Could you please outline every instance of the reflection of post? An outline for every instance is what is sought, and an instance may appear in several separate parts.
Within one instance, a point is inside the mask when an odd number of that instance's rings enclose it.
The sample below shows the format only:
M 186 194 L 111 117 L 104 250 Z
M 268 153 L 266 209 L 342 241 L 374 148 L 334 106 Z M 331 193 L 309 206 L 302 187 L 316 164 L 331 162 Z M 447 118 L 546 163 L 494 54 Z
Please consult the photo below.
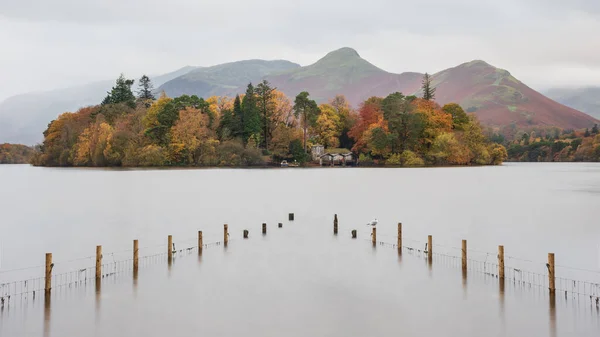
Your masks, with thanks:
M 549 312 L 550 336 L 555 337 L 557 336 L 556 325 L 556 296 L 554 292 L 551 292 L 549 298 Z
M 44 322 L 43 326 L 44 332 L 44 337 L 46 337 L 50 336 L 50 329 L 51 309 L 51 296 L 49 291 L 44 298 Z
M 500 278 L 499 281 L 499 290 L 500 310 L 500 314 L 503 321 L 504 321 L 505 301 L 505 280 L 504 278 Z
M 462 269 L 462 277 L 463 295 L 464 299 L 466 299 L 467 291 L 467 271 L 466 269 Z

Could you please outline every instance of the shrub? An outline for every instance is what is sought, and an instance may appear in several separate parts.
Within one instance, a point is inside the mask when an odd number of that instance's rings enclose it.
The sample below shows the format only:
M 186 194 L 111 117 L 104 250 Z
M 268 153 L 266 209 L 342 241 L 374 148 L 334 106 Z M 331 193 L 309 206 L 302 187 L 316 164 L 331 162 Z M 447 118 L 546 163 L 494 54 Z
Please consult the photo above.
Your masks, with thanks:
M 403 166 L 412 167 L 416 167 L 425 165 L 423 159 L 418 156 L 413 152 L 409 150 L 405 150 L 400 156 L 400 159 Z

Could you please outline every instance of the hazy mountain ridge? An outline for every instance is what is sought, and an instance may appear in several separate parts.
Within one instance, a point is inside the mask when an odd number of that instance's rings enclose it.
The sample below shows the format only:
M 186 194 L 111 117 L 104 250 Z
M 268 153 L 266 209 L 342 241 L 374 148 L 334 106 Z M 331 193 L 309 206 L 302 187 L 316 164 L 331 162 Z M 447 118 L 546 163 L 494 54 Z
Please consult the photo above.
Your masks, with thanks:
M 546 96 L 560 103 L 591 115 L 597 118 L 600 118 L 600 87 L 583 87 L 581 88 L 553 88 L 543 92 Z

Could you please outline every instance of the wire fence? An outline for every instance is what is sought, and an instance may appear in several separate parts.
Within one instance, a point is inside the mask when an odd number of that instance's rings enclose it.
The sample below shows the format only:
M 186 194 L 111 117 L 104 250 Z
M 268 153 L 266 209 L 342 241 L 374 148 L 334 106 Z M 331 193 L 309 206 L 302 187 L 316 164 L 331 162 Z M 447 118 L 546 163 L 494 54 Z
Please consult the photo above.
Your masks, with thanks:
M 562 266 L 555 266 L 555 293 L 562 293 L 566 296 L 583 296 L 587 297 L 596 304 L 600 303 L 600 272 L 592 270 Z M 518 285 L 547 290 L 550 289 L 549 266 L 545 263 L 504 255 L 504 277 L 505 281 Z M 495 278 L 499 278 L 500 268 L 498 253 L 481 251 L 467 248 L 467 272 L 480 273 Z M 432 248 L 432 263 L 453 268 L 462 268 L 462 248 L 433 243 Z M 402 252 L 421 258 L 428 259 L 428 248 L 426 241 L 407 238 L 402 236 Z M 376 244 L 390 248 L 398 248 L 397 236 L 376 233 Z M 568 277 L 561 277 L 557 275 L 569 275 L 573 272 L 584 272 L 594 280 L 579 280 Z M 368 234 L 364 236 L 371 236 L 366 241 L 372 242 L 372 234 Z
M 65 261 L 55 263 L 53 266 L 60 264 L 64 265 L 76 262 L 88 263 L 90 259 L 94 260 L 94 264 L 81 267 L 76 267 L 64 272 L 52 274 L 51 279 L 51 287 L 53 292 L 65 288 L 74 288 L 84 286 L 89 283 L 96 283 L 96 273 L 95 256 L 91 256 Z M 0 283 L 0 306 L 3 306 L 12 299 L 31 295 L 34 298 L 45 291 L 45 276 Z M 119 258 L 120 254 L 129 253 L 133 254 L 133 249 L 121 251 L 111 252 L 102 254 L 101 274 L 101 279 L 111 277 L 134 270 L 134 258 Z M 161 252 L 138 257 L 138 269 L 168 262 L 168 252 Z M 198 246 L 197 245 L 186 245 L 182 248 L 173 250 L 173 258 L 188 255 L 194 252 L 198 252 Z M 3 274 L 16 273 L 27 271 L 30 272 L 38 272 L 44 274 L 45 266 L 34 266 L 36 267 L 21 268 L 2 271 Z M 222 245 L 224 241 L 215 241 L 207 243 L 203 243 L 202 248 L 206 249 Z M 139 247 L 138 251 L 145 249 L 155 248 L 159 245 Z M 193 241 L 197 242 L 197 239 L 180 241 L 180 243 L 188 243 Z M 160 246 L 164 247 L 164 243 Z M 230 239 L 227 241 L 234 241 Z

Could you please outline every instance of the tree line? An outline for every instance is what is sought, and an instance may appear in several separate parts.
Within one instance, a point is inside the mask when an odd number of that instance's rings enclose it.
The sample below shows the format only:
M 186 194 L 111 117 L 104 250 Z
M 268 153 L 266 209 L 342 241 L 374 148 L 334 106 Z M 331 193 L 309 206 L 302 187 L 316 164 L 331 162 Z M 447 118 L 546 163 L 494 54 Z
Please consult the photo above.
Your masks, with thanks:
M 435 90 L 428 75 L 423 78 L 423 99 L 397 92 L 384 97 L 370 97 L 361 104 L 355 111 L 341 94 L 326 103 L 318 105 L 305 90 L 292 100 L 265 80 L 255 86 L 250 82 L 245 92 L 234 97 L 214 96 L 203 98 L 194 95 L 171 98 L 162 93 L 156 98 L 150 79 L 144 75 L 138 82 L 137 96 L 132 89 L 134 81 L 121 75 L 100 105 L 81 108 L 76 113 L 66 112 L 48 124 L 39 152 L 32 160 L 33 165 L 52 166 L 242 166 L 263 165 L 285 159 L 305 163 L 311 160 L 310 153 L 313 145 L 322 145 L 329 151 L 351 151 L 357 155 L 361 164 L 401 165 L 406 166 L 437 165 L 485 165 L 501 163 L 507 156 L 505 147 L 487 140 L 475 116 L 466 114 L 458 104 L 448 104 L 442 107 L 435 102 Z
M 34 148 L 25 145 L 17 144 L 11 144 L 5 143 L 0 145 L 0 164 L 25 164 L 29 163 L 35 152 Z
M 507 142 L 508 150 L 509 160 L 513 161 L 536 162 L 600 162 L 600 131 L 598 125 L 594 125 L 592 129 L 578 130 L 558 130 L 560 129 L 538 131 L 524 132 L 518 136 L 515 140 Z

